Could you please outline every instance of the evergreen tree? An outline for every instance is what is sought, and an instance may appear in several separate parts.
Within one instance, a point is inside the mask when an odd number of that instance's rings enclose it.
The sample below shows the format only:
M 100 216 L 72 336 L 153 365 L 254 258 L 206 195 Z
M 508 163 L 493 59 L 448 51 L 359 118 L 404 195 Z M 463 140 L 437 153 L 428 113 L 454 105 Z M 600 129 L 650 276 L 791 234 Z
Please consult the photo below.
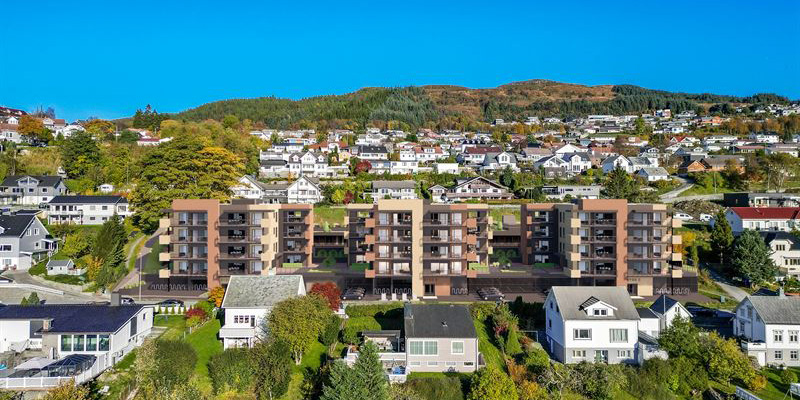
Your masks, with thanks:
M 731 254 L 731 263 L 734 270 L 738 275 L 747 278 L 753 283 L 771 282 L 774 278 L 777 272 L 777 268 L 771 257 L 771 250 L 766 244 L 761 236 L 757 231 L 746 229 L 738 236 L 734 242 Z
M 719 255 L 719 259 L 720 263 L 724 263 L 724 256 L 731 246 L 734 240 L 732 230 L 723 210 L 720 210 L 714 218 L 714 226 L 712 230 L 710 238 L 711 242 L 711 246 L 714 252 Z
M 322 400 L 348 400 L 352 399 L 377 400 L 387 400 L 389 396 L 389 388 L 378 354 L 378 350 L 374 343 L 368 342 L 359 348 L 359 356 L 352 368 L 347 367 L 343 362 L 339 361 L 334 364 L 331 370 L 329 381 L 323 388 Z
M 620 167 L 617 167 L 607 175 L 608 177 L 601 193 L 605 198 L 614 199 L 626 199 L 630 201 L 637 201 L 639 194 L 639 185 L 625 170 Z
M 61 156 L 64 170 L 69 178 L 82 178 L 94 167 L 100 165 L 100 150 L 89 132 L 76 132 L 62 143 L 61 150 Z

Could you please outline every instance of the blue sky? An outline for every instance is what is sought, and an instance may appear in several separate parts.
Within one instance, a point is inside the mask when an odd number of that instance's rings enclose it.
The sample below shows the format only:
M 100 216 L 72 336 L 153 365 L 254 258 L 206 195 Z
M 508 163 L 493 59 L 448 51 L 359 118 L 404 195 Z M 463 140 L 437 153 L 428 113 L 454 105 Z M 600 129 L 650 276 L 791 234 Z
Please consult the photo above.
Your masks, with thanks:
M 116 118 L 126 116 L 149 103 L 161 112 L 175 112 L 218 99 L 269 96 L 296 98 L 344 93 L 366 86 L 453 84 L 471 87 L 493 87 L 507 82 L 539 78 L 591 85 L 629 83 L 656 89 L 742 95 L 769 91 L 800 99 L 800 0 L 639 2 L 635 1 L 414 1 L 242 1 L 197 1 L 20 1 L 5 3 L 0 33 L 5 45 L 0 62 L 0 104 L 30 110 L 39 105 L 54 107 L 61 118 L 73 119 L 87 117 Z

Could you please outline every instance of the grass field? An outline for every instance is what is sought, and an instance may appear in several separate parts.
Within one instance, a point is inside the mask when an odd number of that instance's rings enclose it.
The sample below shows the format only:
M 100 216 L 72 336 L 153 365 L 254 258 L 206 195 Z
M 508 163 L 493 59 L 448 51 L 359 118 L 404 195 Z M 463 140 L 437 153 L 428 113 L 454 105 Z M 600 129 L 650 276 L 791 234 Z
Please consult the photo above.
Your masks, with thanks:
M 157 274 L 161 267 L 161 263 L 159 260 L 159 254 L 162 250 L 162 245 L 155 243 L 151 249 L 151 252 L 147 255 L 143 269 L 144 274 Z
M 495 223 L 501 222 L 503 220 L 503 216 L 508 215 L 513 215 L 518 223 L 520 220 L 520 207 L 490 207 L 489 211 L 489 215 Z
M 203 391 L 211 392 L 211 383 L 207 366 L 208 362 L 212 356 L 223 351 L 223 347 L 221 341 L 216 337 L 221 327 L 220 319 L 213 319 L 187 336 L 186 340 L 197 353 L 197 363 L 195 369 L 195 375 L 198 380 L 198 385 Z
M 326 347 L 318 342 L 314 342 L 307 352 L 304 354 L 300 365 L 294 366 L 292 375 L 287 394 L 278 400 L 303 400 L 305 397 L 302 390 L 302 386 L 306 370 L 310 370 L 314 372 L 318 372 L 324 358 L 325 357 Z
M 319 206 L 314 208 L 314 220 L 315 224 L 320 225 L 324 222 L 328 222 L 331 227 L 338 225 L 340 226 L 344 225 L 346 214 L 346 209 L 342 207 Z

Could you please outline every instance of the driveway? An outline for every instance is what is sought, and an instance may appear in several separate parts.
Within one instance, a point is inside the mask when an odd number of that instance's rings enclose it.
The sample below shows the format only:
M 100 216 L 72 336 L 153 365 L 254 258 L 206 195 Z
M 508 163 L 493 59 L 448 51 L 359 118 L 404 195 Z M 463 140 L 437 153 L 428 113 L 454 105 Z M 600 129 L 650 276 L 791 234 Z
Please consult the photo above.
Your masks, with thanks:
M 729 296 L 733 298 L 737 301 L 743 300 L 749 293 L 740 288 L 733 285 L 729 283 L 730 281 L 725 278 L 713 269 L 705 267 L 709 273 L 712 278 Z
M 675 198 L 679 196 L 683 192 L 687 190 L 693 186 L 693 183 L 682 177 L 675 176 L 674 178 L 680 181 L 681 185 L 677 188 L 669 192 L 665 193 L 660 196 L 660 200 L 663 202 L 672 202 L 668 201 Z

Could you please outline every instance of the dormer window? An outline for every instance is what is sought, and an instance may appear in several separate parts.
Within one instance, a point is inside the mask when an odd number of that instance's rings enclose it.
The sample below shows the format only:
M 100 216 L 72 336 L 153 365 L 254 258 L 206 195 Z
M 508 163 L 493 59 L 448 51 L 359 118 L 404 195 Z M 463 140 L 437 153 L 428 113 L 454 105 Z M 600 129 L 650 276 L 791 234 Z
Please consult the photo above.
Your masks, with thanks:
M 608 310 L 606 309 L 597 308 L 593 310 L 593 315 L 596 316 L 607 316 L 608 314 Z

